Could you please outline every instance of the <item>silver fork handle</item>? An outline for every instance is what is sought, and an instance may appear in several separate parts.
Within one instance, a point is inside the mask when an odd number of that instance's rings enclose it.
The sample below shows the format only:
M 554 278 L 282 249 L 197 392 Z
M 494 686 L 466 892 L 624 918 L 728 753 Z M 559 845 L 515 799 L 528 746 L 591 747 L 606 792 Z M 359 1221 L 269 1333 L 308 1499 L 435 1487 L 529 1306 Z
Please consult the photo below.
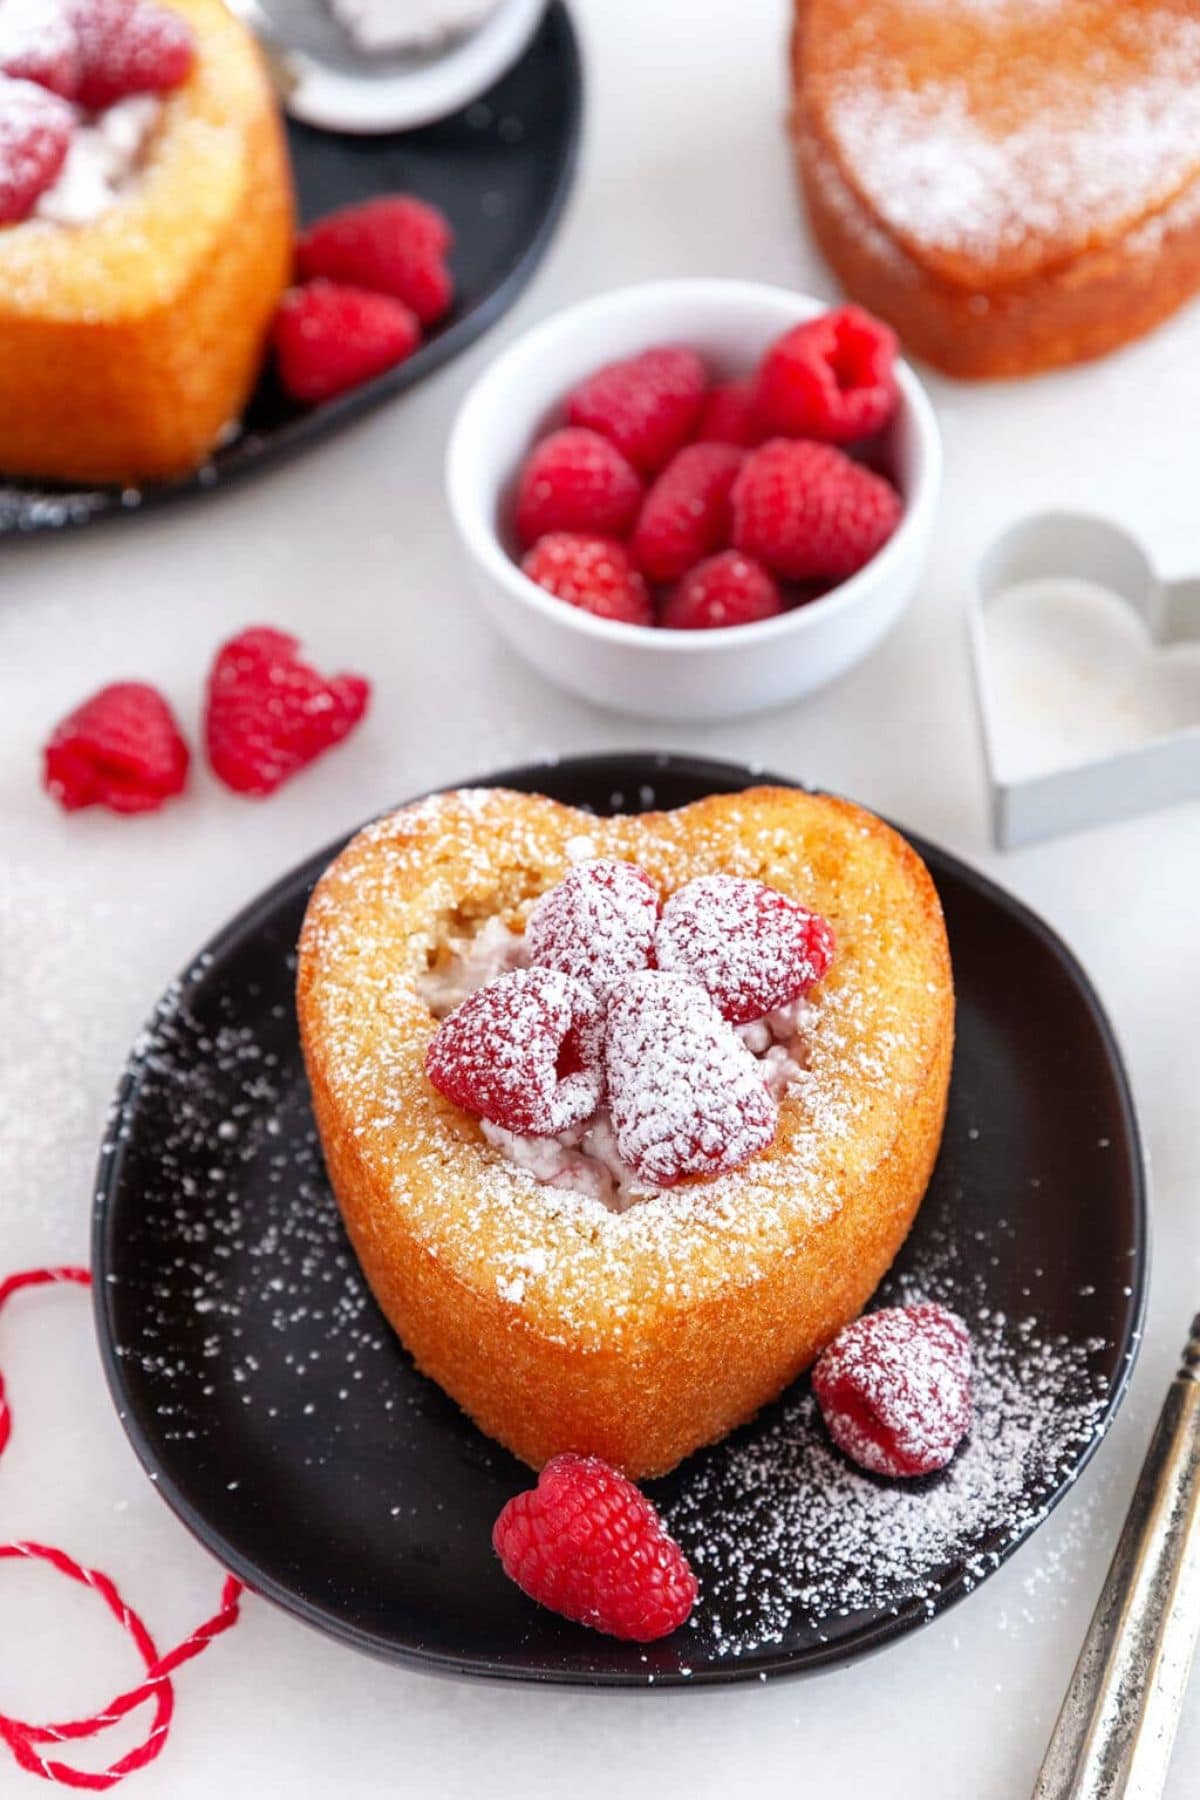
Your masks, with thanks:
M 1167 1395 L 1108 1574 L 1061 1709 L 1032 1800 L 1160 1800 L 1165 1784 L 1200 1622 L 1200 1315 L 1196 1316 L 1181 1367 Z

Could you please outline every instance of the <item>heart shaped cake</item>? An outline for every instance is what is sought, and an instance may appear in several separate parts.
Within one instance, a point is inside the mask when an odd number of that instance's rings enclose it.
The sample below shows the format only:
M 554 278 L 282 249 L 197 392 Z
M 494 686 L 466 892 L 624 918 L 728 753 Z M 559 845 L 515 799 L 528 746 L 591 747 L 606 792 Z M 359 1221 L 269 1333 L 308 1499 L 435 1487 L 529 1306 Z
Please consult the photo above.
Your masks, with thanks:
M 954 374 L 972 377 L 1022 374 L 1094 357 L 1150 329 L 1200 286 L 1200 18 L 1187 0 L 797 0 L 793 40 L 794 138 L 809 215 L 819 244 L 850 294 L 895 325 L 910 350 Z
M 328 869 L 311 897 L 300 944 L 297 1013 L 327 1169 L 353 1244 L 380 1306 L 416 1360 L 485 1430 L 535 1467 L 562 1450 L 597 1455 L 635 1477 L 658 1474 L 743 1421 L 796 1377 L 865 1304 L 901 1246 L 927 1186 L 943 1128 L 952 1049 L 953 987 L 941 907 L 924 863 L 893 830 L 847 801 L 766 787 L 668 812 L 598 819 L 543 798 L 495 789 L 437 795 L 366 827 Z
M 237 421 L 259 374 L 269 325 L 291 271 L 293 207 L 289 166 L 278 107 L 259 46 L 221 0 L 164 0 L 5 0 L 0 13 L 0 403 L 0 470 L 54 481 L 135 483 L 176 477 L 195 467 Z M 13 38 L 18 14 L 29 42 Z

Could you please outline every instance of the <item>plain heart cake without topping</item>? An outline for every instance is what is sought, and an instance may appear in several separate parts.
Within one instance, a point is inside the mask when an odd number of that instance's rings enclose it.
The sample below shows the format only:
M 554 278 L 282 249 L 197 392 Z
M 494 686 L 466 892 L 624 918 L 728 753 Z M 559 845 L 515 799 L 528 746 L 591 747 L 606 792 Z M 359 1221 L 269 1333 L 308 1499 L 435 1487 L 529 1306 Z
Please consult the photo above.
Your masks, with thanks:
M 794 139 L 809 216 L 818 242 L 849 293 L 895 326 L 911 351 L 953 374 L 969 377 L 1020 375 L 1097 356 L 1149 330 L 1191 296 L 1200 284 L 1200 16 L 1191 0 L 797 0 L 793 41 Z
M 302 931 L 298 977 L 298 1018 L 322 1146 L 350 1236 L 380 1306 L 416 1360 L 488 1432 L 536 1467 L 563 1450 L 597 1455 L 635 1477 L 663 1472 L 773 1399 L 864 1306 L 902 1244 L 928 1184 L 943 1127 L 953 1039 L 953 987 L 944 924 L 932 881 L 914 850 L 872 814 L 834 798 L 765 787 L 668 812 L 599 820 L 543 798 L 501 790 L 454 791 L 403 809 L 360 832 L 317 884 Z

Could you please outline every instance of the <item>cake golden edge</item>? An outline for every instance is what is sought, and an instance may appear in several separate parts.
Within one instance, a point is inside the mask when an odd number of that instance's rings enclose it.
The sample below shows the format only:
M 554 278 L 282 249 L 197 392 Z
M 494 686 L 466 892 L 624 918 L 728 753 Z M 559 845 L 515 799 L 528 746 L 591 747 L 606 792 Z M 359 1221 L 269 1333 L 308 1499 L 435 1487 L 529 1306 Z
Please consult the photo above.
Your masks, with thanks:
M 381 1309 L 416 1360 L 487 1432 L 535 1467 L 562 1449 L 596 1453 L 636 1478 L 663 1473 L 700 1445 L 722 1437 L 784 1389 L 869 1299 L 905 1239 L 929 1181 L 943 1129 L 953 1041 L 953 984 L 940 904 L 924 864 L 896 832 L 848 801 L 766 788 L 705 800 L 673 813 L 598 821 L 546 799 L 498 790 L 438 797 L 366 828 L 328 869 L 311 898 L 300 943 L 297 994 L 302 1045 L 326 1164 L 354 1248 Z M 481 1138 L 476 1123 L 437 1096 L 423 1076 L 423 1047 L 436 1026 L 391 978 L 395 928 L 373 903 L 380 894 L 416 927 L 404 952 L 416 970 L 432 952 L 428 923 L 456 896 L 460 909 L 486 908 L 489 881 L 501 914 L 518 924 L 535 896 L 561 877 L 582 834 L 602 853 L 642 860 L 664 889 L 719 866 L 769 879 L 772 861 L 802 845 L 807 904 L 833 912 L 845 963 L 856 956 L 847 905 L 828 871 L 846 856 L 861 873 L 862 911 L 886 898 L 896 914 L 892 963 L 907 967 L 904 1048 L 895 1052 L 897 1092 L 857 1094 L 861 1115 L 844 1143 L 817 1142 L 813 1180 L 820 1206 L 787 1202 L 787 1174 L 815 1134 L 785 1099 L 777 1143 L 734 1175 L 642 1202 L 623 1215 L 596 1215 L 512 1169 Z M 548 1254 L 562 1272 L 558 1286 L 514 1306 L 504 1273 Z M 405 1048 L 392 1068 L 360 1020 L 386 990 Z M 381 956 L 382 986 L 355 991 L 360 957 Z M 866 999 L 867 1018 L 892 1019 L 886 1004 Z M 829 1015 L 844 1034 L 848 1014 L 827 1001 Z M 348 1030 L 358 1061 L 337 1046 Z

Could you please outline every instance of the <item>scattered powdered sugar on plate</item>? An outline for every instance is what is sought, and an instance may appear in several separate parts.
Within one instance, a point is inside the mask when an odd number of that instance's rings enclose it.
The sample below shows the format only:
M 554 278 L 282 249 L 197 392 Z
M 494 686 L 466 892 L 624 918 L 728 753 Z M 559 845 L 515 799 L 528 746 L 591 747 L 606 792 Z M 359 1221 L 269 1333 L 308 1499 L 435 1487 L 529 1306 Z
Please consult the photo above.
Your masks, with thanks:
M 1010 1320 L 981 1301 L 965 1313 L 973 1333 L 973 1426 L 964 1445 L 944 1473 L 918 1480 L 883 1480 L 856 1469 L 829 1441 L 807 1381 L 751 1428 L 704 1458 L 667 1511 L 667 1523 L 695 1566 L 706 1601 L 695 1622 L 716 1652 L 736 1657 L 783 1641 L 801 1624 L 823 1638 L 860 1614 L 890 1614 L 914 1605 L 930 1613 L 948 1581 L 968 1591 L 1044 1517 L 1048 1501 L 1096 1434 L 1108 1389 L 1089 1370 L 1089 1354 L 1100 1346 L 1041 1336 L 1035 1319 Z M 906 1272 L 889 1302 L 903 1304 L 937 1296 L 965 1311 L 956 1281 L 919 1268 Z

